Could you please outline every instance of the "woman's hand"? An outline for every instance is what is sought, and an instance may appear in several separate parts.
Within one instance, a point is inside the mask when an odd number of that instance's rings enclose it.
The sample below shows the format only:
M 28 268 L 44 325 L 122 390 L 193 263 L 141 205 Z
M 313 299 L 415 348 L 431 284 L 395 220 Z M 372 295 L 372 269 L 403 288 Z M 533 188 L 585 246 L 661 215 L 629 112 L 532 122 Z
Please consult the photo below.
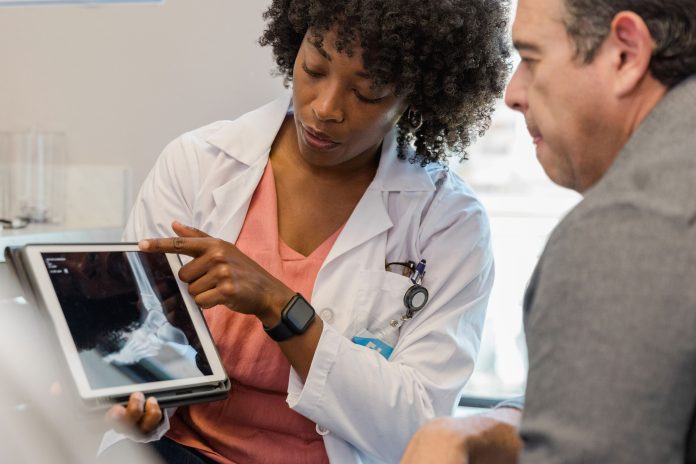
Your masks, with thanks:
M 142 240 L 139 248 L 146 252 L 159 252 L 183 254 L 195 258 L 180 269 L 179 278 L 188 284 L 188 290 L 200 307 L 207 308 L 222 304 L 237 312 L 256 315 L 267 327 L 276 325 L 280 320 L 280 311 L 295 293 L 252 260 L 231 243 L 211 237 L 200 230 L 174 222 L 171 226 L 178 237 Z
M 161 422 L 163 414 L 155 397 L 151 397 L 146 400 L 142 393 L 137 392 L 130 395 L 128 404 L 125 407 L 121 405 L 113 405 L 107 412 L 105 418 L 117 432 L 131 436 L 138 433 L 147 435 L 153 432 Z

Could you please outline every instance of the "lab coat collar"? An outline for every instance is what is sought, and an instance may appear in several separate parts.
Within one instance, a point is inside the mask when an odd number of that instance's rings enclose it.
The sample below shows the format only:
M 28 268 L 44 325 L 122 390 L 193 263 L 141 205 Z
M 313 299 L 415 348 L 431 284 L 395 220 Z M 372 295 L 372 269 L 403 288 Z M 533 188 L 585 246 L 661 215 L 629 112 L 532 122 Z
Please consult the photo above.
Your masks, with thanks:
M 253 165 L 258 162 L 267 160 L 273 142 L 287 114 L 291 101 L 291 94 L 287 93 L 282 96 L 259 108 L 243 115 L 236 120 L 209 136 L 206 142 L 219 149 L 225 154 L 248 166 Z
M 435 191 L 435 186 L 426 169 L 422 167 L 417 163 L 412 163 L 398 158 L 397 151 L 398 146 L 397 141 L 397 130 L 395 127 L 385 138 L 382 148 L 378 169 L 374 179 L 369 188 L 381 191 Z
M 229 156 L 248 166 L 261 162 L 266 163 L 273 142 L 292 104 L 291 93 L 289 92 L 279 98 L 257 109 L 242 116 L 230 125 L 226 125 L 208 138 L 207 142 L 216 147 Z M 383 191 L 433 191 L 435 187 L 426 169 L 397 158 L 397 130 L 393 129 L 385 138 L 376 176 L 368 189 Z

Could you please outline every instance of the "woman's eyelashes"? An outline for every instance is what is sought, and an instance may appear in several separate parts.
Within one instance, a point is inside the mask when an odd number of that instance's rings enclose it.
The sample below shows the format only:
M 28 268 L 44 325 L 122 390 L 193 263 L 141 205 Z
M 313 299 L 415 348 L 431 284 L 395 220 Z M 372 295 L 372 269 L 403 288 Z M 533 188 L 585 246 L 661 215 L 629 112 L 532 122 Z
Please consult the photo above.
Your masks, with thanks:
M 312 78 L 318 78 L 323 76 L 324 75 L 320 72 L 313 70 L 309 69 L 306 63 L 302 62 L 302 68 L 305 73 Z
M 374 104 L 378 103 L 384 99 L 386 97 L 366 97 L 361 94 L 357 89 L 354 89 L 354 92 L 358 99 L 362 101 L 363 102 L 370 104 Z
M 374 97 L 366 96 L 357 88 L 353 88 L 353 92 L 356 97 L 362 102 L 370 104 L 375 104 L 380 102 L 386 98 L 385 96 L 378 97 Z M 304 61 L 301 66 L 303 70 L 310 78 L 314 79 L 318 79 L 325 76 L 325 73 L 314 69 L 309 68 Z

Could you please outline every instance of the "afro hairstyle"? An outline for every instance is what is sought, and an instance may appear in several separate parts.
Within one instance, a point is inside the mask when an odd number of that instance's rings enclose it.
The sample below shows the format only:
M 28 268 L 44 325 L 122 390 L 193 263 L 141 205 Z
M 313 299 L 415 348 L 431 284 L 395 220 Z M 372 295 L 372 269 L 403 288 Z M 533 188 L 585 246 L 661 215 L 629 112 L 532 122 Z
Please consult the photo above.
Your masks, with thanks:
M 306 34 L 316 46 L 321 47 L 323 35 L 330 30 L 336 31 L 335 49 L 350 56 L 356 45 L 363 49 L 363 65 L 376 88 L 390 83 L 422 117 L 422 126 L 414 127 L 405 116 L 398 123 L 398 156 L 423 166 L 433 162 L 445 163 L 449 156 L 467 157 L 466 148 L 489 127 L 496 100 L 502 96 L 510 67 L 510 48 L 507 40 L 509 8 L 507 0 L 274 0 L 263 16 L 268 25 L 259 42 L 271 46 L 279 72 L 284 76 L 286 87 L 290 83 L 297 53 Z M 412 143 L 416 150 L 407 150 Z

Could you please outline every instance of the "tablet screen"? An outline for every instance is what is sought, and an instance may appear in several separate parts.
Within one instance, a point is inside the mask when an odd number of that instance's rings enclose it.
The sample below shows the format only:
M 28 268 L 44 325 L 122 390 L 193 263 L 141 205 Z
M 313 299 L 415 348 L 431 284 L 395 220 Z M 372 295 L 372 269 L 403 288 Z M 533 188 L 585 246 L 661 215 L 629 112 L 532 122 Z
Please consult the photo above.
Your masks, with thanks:
M 165 380 L 189 379 L 213 374 L 178 287 L 176 279 L 164 254 L 151 254 L 134 251 L 104 251 L 100 252 L 41 252 L 41 258 L 46 267 L 91 389 L 125 386 Z

